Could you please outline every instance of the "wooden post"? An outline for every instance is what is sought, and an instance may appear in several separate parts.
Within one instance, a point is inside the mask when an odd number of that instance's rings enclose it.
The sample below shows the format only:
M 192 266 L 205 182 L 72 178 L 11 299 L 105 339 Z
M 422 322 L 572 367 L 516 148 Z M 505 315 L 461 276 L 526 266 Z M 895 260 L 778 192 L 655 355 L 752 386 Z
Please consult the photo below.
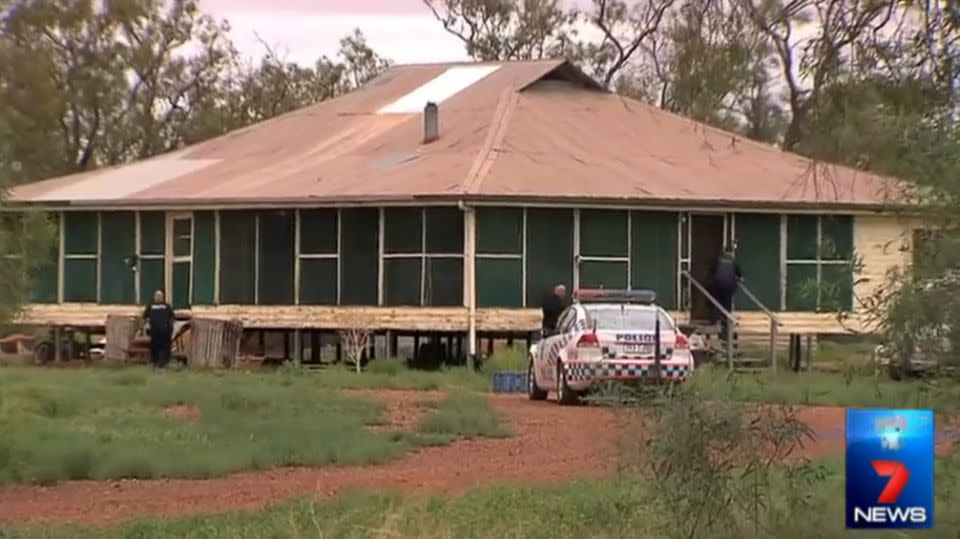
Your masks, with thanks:
M 808 372 L 811 368 L 812 358 L 813 338 L 812 334 L 807 333 L 806 338 L 805 348 L 804 355 L 804 370 Z
M 321 334 L 315 330 L 310 330 L 310 349 L 311 362 L 317 363 L 321 363 L 321 350 L 322 346 L 321 339 Z
M 57 362 L 61 361 L 62 349 L 62 334 L 60 326 L 56 326 L 53 328 L 54 348 L 54 355 L 53 362 Z
M 777 373 L 777 355 L 776 351 L 778 332 L 776 321 L 771 318 L 770 323 L 770 357 L 772 372 Z
M 293 331 L 294 344 L 293 342 L 294 356 L 293 361 L 298 365 L 302 364 L 303 360 L 303 356 L 302 337 L 301 330 L 298 328 Z

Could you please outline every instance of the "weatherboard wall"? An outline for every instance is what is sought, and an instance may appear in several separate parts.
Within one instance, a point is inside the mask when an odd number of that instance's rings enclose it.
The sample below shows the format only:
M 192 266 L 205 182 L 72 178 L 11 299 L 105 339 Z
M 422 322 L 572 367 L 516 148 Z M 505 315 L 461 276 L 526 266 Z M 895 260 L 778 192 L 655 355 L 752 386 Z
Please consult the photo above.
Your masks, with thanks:
M 188 214 L 190 221 L 171 227 L 170 215 L 162 212 L 64 211 L 57 258 L 36 280 L 36 301 L 87 304 L 133 305 L 148 300 L 154 289 L 170 289 L 180 306 L 255 305 L 445 307 L 464 306 L 464 217 L 458 207 L 338 208 L 334 209 L 197 211 Z M 541 296 L 558 282 L 583 287 L 654 289 L 665 308 L 684 310 L 689 284 L 678 274 L 689 262 L 688 212 L 611 209 L 480 207 L 476 211 L 475 295 L 478 309 L 538 308 Z M 853 307 L 856 298 L 875 289 L 889 268 L 902 263 L 909 245 L 899 241 L 912 225 L 888 216 L 826 216 L 739 212 L 724 215 L 726 234 L 738 243 L 738 260 L 751 290 L 770 310 L 827 314 Z M 737 296 L 737 311 L 748 312 L 757 308 L 744 297 Z M 135 254 L 136 269 L 127 262 Z

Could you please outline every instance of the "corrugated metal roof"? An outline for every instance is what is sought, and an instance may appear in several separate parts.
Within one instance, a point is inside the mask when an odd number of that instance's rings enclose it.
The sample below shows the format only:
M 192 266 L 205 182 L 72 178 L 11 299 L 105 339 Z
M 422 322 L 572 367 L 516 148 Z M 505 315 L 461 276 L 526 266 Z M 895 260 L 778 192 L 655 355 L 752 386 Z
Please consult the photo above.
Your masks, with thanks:
M 873 175 L 838 166 L 820 164 L 607 92 L 563 60 L 475 64 L 432 64 L 393 67 L 358 90 L 166 155 L 137 163 L 19 186 L 12 192 L 11 203 L 119 205 L 293 204 L 297 201 L 394 200 L 417 197 L 608 200 L 708 204 L 819 205 L 879 206 L 890 201 L 891 184 Z M 421 109 L 423 100 L 440 101 L 440 138 L 424 146 L 422 114 L 406 112 Z

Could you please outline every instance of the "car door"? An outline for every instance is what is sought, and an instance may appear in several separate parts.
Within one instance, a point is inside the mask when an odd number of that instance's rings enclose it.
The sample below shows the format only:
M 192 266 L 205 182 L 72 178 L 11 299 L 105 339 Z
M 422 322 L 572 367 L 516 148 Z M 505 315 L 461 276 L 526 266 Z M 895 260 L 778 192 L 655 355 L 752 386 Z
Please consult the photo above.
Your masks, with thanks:
M 573 327 L 577 317 L 575 308 L 572 306 L 566 309 L 558 319 L 557 332 L 543 341 L 541 346 L 538 350 L 539 357 L 537 374 L 538 380 L 549 380 L 552 385 L 556 383 L 557 362 L 559 361 L 560 353 L 563 347 L 569 340 L 569 334 Z

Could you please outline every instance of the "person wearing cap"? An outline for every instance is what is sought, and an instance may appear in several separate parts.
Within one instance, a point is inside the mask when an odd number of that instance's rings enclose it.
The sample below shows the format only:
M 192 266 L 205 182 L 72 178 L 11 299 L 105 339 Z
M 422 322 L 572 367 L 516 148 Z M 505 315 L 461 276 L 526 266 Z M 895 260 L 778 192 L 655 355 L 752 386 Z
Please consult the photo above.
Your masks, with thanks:
M 709 292 L 717 301 L 723 309 L 732 314 L 734 297 L 739 283 L 743 276 L 740 268 L 736 262 L 734 253 L 735 249 L 731 243 L 724 247 L 723 252 L 711 266 L 709 271 L 710 279 Z M 714 316 L 714 323 L 719 322 L 726 335 L 728 319 L 712 304 Z
M 569 305 L 567 298 L 566 287 L 562 284 L 556 284 L 554 288 L 545 294 L 542 303 L 543 318 L 542 323 L 543 336 L 548 336 L 557 332 L 557 324 L 562 313 Z

